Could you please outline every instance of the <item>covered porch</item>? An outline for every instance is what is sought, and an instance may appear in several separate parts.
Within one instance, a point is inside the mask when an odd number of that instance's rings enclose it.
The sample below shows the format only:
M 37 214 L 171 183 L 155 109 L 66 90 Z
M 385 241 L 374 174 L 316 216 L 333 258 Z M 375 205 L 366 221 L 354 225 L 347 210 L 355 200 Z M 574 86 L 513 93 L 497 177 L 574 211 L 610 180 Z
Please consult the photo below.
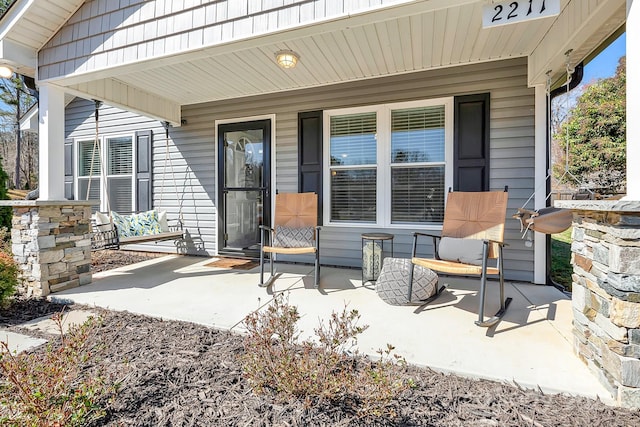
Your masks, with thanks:
M 370 325 L 357 342 L 361 352 L 375 357 L 377 350 L 392 344 L 409 363 L 459 375 L 496 380 L 553 393 L 565 393 L 596 398 L 612 403 L 612 396 L 573 352 L 571 299 L 555 288 L 512 282 L 507 284 L 507 295 L 515 299 L 501 322 L 488 330 L 474 326 L 478 307 L 477 279 L 440 278 L 450 286 L 436 301 L 424 306 L 391 306 L 382 301 L 368 284 L 363 287 L 360 270 L 323 267 L 319 289 L 313 289 L 312 265 L 278 264 L 278 271 L 283 273 L 273 286 L 265 289 L 257 287 L 259 268 L 245 271 L 224 269 L 207 266 L 212 260 L 208 258 L 183 256 L 167 256 L 105 272 L 95 274 L 93 284 L 57 293 L 50 298 L 169 319 L 187 321 L 239 332 L 243 330 L 242 321 L 246 315 L 267 305 L 277 294 L 284 293 L 302 315 L 300 326 L 306 336 L 333 311 L 340 311 L 345 307 L 359 310 L 362 324 Z M 487 309 L 493 312 L 497 307 L 497 283 L 489 283 Z

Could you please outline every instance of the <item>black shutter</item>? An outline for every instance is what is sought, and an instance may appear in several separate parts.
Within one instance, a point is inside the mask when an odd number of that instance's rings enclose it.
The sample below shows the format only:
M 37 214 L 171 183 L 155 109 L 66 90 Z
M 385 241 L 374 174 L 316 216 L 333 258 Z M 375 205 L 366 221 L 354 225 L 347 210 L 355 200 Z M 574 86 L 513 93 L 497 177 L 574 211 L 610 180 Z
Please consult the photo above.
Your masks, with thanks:
M 318 196 L 318 224 L 322 225 L 322 197 L 323 193 L 322 188 L 322 144 L 323 140 L 322 133 L 322 111 L 307 112 L 299 113 L 298 118 L 298 174 L 299 192 L 315 192 Z
M 136 167 L 136 210 L 140 212 L 152 209 L 152 131 L 149 130 L 145 131 L 137 131 L 135 137 Z
M 490 166 L 489 164 L 490 134 L 490 93 L 460 96 L 454 97 L 454 191 L 489 191 Z
M 74 200 L 74 176 L 73 171 L 74 167 L 73 162 L 73 139 L 66 139 L 64 145 L 64 182 L 65 198 L 68 200 Z

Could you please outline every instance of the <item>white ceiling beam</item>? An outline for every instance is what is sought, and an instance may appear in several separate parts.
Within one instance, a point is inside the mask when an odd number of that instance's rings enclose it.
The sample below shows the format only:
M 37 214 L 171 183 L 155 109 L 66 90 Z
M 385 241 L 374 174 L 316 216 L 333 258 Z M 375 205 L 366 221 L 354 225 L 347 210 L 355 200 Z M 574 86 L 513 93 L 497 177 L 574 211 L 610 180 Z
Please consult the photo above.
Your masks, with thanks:
M 10 66 L 15 71 L 28 76 L 33 76 L 36 66 L 37 55 L 35 50 L 8 39 L 2 39 L 0 42 L 0 63 Z
M 86 99 L 92 99 L 102 101 L 109 105 L 146 116 L 161 121 L 166 121 L 176 127 L 181 125 L 181 108 L 180 104 L 152 93 L 147 92 L 113 79 L 103 79 L 66 87 L 64 91 L 74 95 Z

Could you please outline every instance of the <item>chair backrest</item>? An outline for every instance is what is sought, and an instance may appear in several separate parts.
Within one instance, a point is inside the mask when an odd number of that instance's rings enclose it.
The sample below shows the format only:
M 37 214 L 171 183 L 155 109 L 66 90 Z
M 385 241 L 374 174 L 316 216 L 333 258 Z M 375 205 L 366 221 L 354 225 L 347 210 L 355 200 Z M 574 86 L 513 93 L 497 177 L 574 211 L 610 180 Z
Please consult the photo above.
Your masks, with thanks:
M 478 239 L 488 239 L 503 243 L 508 195 L 507 191 L 492 191 L 490 192 L 450 192 L 448 196 L 445 212 L 442 233 L 442 237 L 448 237 Z M 497 257 L 497 245 L 491 245 L 489 256 L 493 258 Z
M 314 193 L 281 193 L 276 194 L 275 205 L 275 211 L 274 226 L 283 226 L 292 228 L 313 227 L 317 226 L 317 195 Z

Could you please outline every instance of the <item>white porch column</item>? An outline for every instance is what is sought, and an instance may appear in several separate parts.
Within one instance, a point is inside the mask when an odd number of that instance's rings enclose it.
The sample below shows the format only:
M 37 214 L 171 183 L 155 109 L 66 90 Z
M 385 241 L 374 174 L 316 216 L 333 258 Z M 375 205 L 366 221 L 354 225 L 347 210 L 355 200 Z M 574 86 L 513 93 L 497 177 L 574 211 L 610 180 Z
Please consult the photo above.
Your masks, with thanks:
M 548 127 L 547 120 L 547 97 L 545 85 L 537 85 L 535 88 L 535 162 L 534 185 L 535 191 L 534 201 L 535 209 L 540 209 L 546 207 L 546 185 L 545 180 L 548 173 L 547 159 L 549 154 L 547 152 L 548 143 L 547 138 Z M 534 239 L 534 283 L 539 284 L 546 284 L 546 263 L 547 257 L 546 234 L 535 232 L 533 233 Z
M 636 201 L 640 200 L 640 154 L 640 52 L 639 48 L 640 44 L 640 0 L 627 0 L 626 41 L 626 66 L 627 72 L 626 89 L 627 153 L 627 195 L 626 199 Z
M 64 181 L 64 138 L 65 118 L 64 91 L 58 87 L 48 84 L 44 84 L 39 87 L 39 200 L 65 200 Z

